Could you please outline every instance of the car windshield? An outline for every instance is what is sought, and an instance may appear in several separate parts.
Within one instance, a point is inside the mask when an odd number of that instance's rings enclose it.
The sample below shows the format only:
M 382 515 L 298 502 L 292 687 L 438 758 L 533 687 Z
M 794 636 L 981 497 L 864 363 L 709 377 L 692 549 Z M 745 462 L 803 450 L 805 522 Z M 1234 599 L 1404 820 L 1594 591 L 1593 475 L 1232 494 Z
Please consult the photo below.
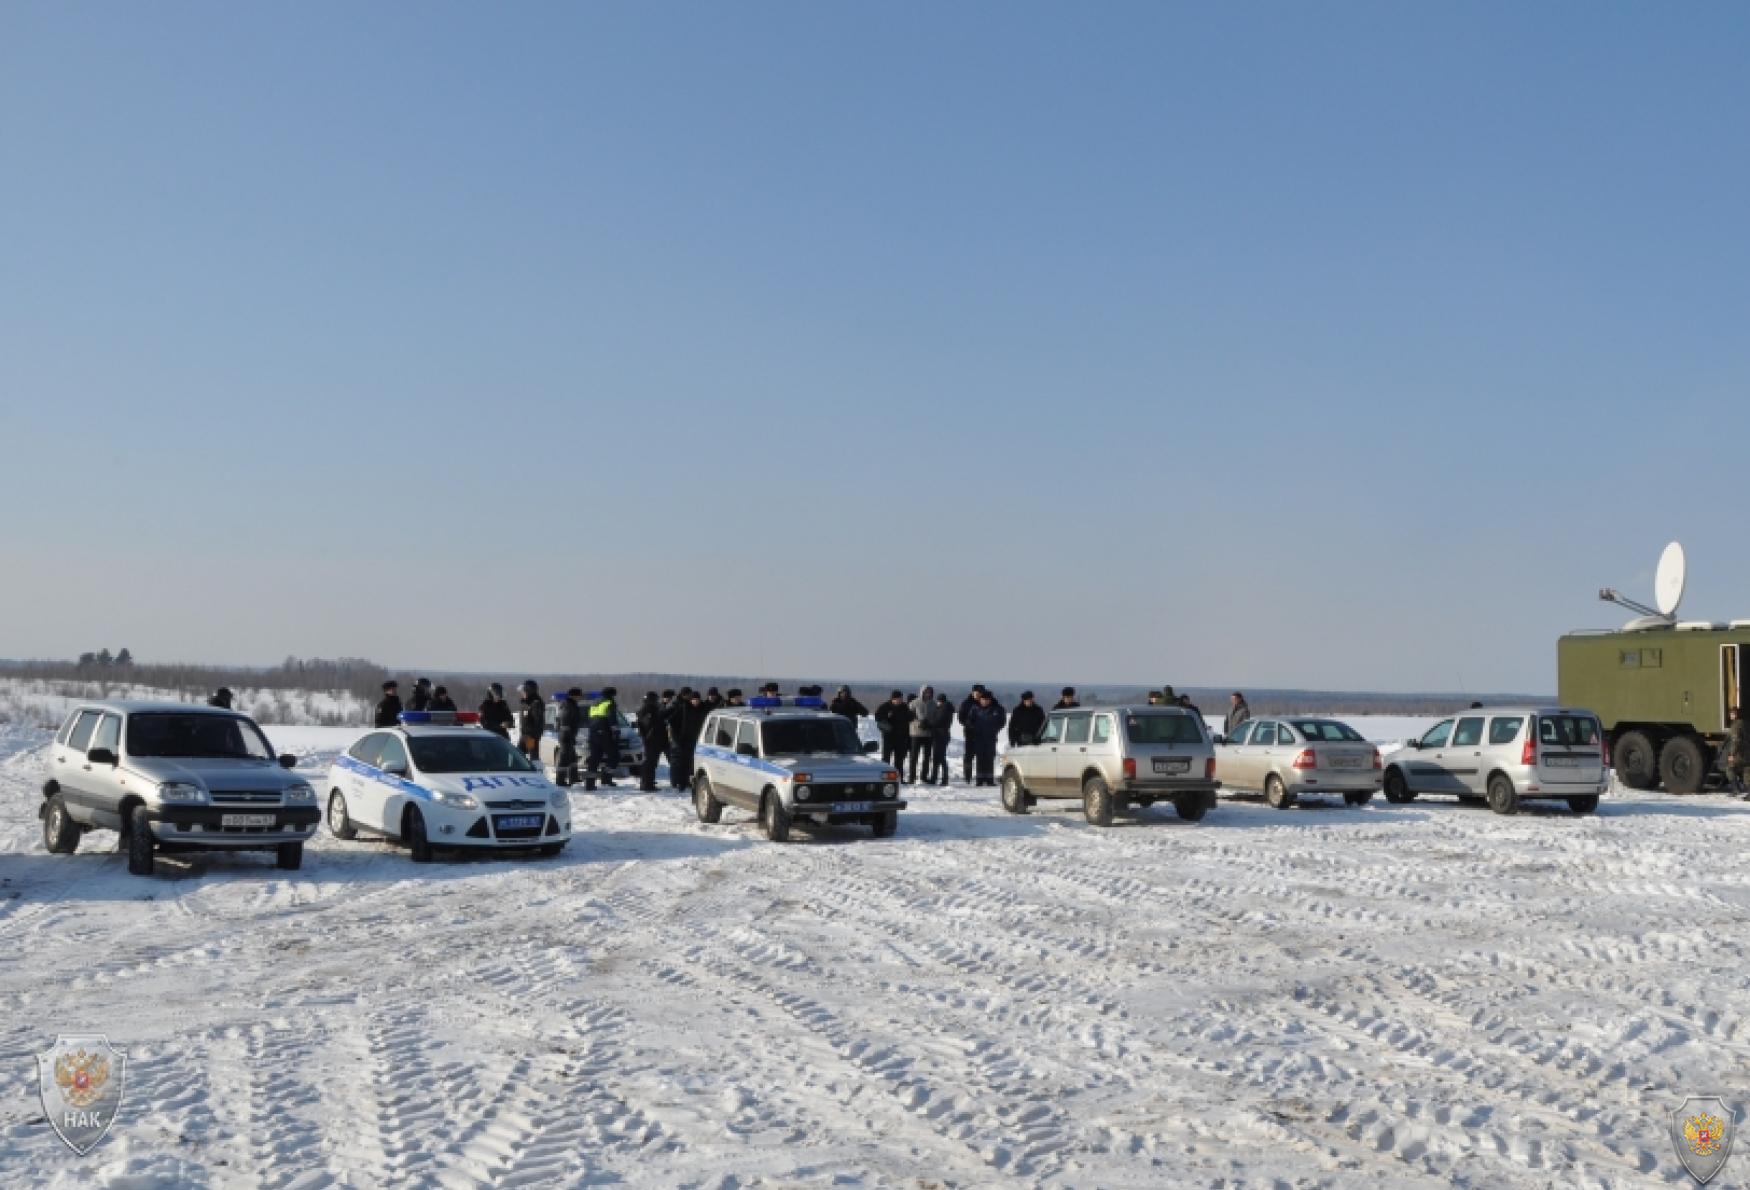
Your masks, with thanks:
M 855 732 L 847 720 L 838 716 L 820 718 L 772 719 L 762 723 L 764 749 L 767 756 L 825 753 L 836 754 L 860 754 L 861 748 Z
M 1546 744 L 1574 746 L 1597 746 L 1599 742 L 1597 721 L 1589 716 L 1559 715 L 1539 716 L 1539 741 Z
M 1341 722 L 1313 720 L 1300 721 L 1292 721 L 1294 727 L 1308 742 L 1363 742 L 1364 738 L 1352 728 Z
M 414 766 L 420 771 L 429 774 L 526 772 L 534 770 L 531 762 L 499 736 L 483 731 L 476 734 L 457 735 L 410 736 L 408 741 Z
M 1130 714 L 1125 717 L 1125 728 L 1128 741 L 1137 744 L 1173 744 L 1201 742 L 1203 738 L 1197 718 L 1188 714 Z
M 142 713 L 128 716 L 126 752 L 136 757 L 197 758 L 222 758 L 273 761 L 274 755 L 265 737 L 253 722 L 240 716 L 197 713 Z

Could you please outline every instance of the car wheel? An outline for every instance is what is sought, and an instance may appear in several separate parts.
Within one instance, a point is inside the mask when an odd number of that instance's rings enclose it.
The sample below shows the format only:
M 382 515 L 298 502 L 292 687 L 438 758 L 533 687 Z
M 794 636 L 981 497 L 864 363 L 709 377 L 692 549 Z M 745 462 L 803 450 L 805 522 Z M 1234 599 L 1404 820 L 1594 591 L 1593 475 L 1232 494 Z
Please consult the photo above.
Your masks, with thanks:
M 768 792 L 762 799 L 759 815 L 759 821 L 766 838 L 770 841 L 780 843 L 788 840 L 792 818 L 775 792 Z
M 893 836 L 896 832 L 898 820 L 898 812 L 894 810 L 889 810 L 875 815 L 872 825 L 875 838 L 888 838 Z
M 1087 821 L 1092 825 L 1099 827 L 1109 827 L 1112 823 L 1115 811 L 1114 799 L 1110 789 L 1104 779 L 1098 776 L 1091 776 L 1085 782 L 1083 788 L 1084 811 Z
M 694 783 L 693 798 L 697 817 L 700 822 L 706 824 L 715 824 L 720 823 L 724 807 L 722 803 L 716 798 L 708 777 L 702 774 L 696 778 Z
M 1627 731 L 1618 738 L 1613 751 L 1614 762 L 1619 777 L 1623 784 L 1632 789 L 1644 791 L 1655 789 L 1659 783 L 1659 757 L 1653 741 L 1646 733 L 1639 731 Z
M 295 871 L 301 868 L 303 853 L 303 842 L 280 843 L 276 849 L 276 865 L 280 870 Z
M 1344 801 L 1351 806 L 1362 806 L 1368 804 L 1373 796 L 1373 791 L 1362 791 L 1344 793 Z
M 130 874 L 140 876 L 151 876 L 154 870 L 154 840 L 140 810 L 135 809 L 124 823 L 127 849 L 127 867 Z
M 1586 815 L 1594 813 L 1598 807 L 1600 799 L 1595 794 L 1585 796 L 1576 796 L 1568 798 L 1568 804 L 1571 811 L 1577 815 Z
M 47 851 L 54 854 L 72 854 L 77 848 L 81 833 L 77 824 L 72 821 L 66 809 L 62 795 L 56 794 L 49 799 L 43 810 L 43 839 Z
M 1174 799 L 1174 806 L 1178 817 L 1183 820 L 1191 822 L 1199 822 L 1205 815 L 1209 807 L 1206 799 L 1199 795 L 1190 794 L 1180 796 Z
M 1490 778 L 1487 788 L 1487 798 L 1489 806 L 1495 813 L 1503 815 L 1514 815 L 1519 807 L 1519 798 L 1509 778 L 1498 773 Z
M 1028 797 L 1017 770 L 1012 768 L 1005 771 L 1001 786 L 1001 803 L 1005 810 L 1012 814 L 1028 814 Z
M 344 795 L 336 788 L 331 793 L 328 805 L 328 822 L 329 828 L 334 837 L 343 840 L 354 840 L 357 836 L 357 830 L 351 821 Z
M 1387 770 L 1384 780 L 1383 791 L 1387 801 L 1393 804 L 1407 804 L 1415 800 L 1416 793 L 1410 789 L 1401 771 L 1395 768 Z
M 1273 773 L 1266 778 L 1264 794 L 1267 804 L 1276 809 L 1286 809 L 1292 807 L 1296 800 L 1294 796 L 1288 792 L 1280 777 Z
M 1659 753 L 1659 769 L 1663 787 L 1670 794 L 1692 794 L 1700 790 L 1708 768 L 1706 755 L 1700 741 L 1692 736 L 1684 735 L 1671 738 Z
M 409 848 L 412 862 L 422 864 L 431 862 L 433 855 L 422 813 L 416 808 L 410 808 L 407 812 L 405 822 L 404 839 Z

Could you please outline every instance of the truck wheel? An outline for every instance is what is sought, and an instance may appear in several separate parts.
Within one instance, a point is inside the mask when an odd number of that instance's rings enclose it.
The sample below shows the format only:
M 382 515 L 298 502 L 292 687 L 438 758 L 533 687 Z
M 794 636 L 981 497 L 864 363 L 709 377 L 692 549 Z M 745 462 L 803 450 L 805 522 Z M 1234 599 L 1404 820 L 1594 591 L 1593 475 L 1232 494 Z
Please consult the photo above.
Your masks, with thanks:
M 1180 819 L 1190 822 L 1199 822 L 1205 815 L 1209 807 L 1205 798 L 1197 794 L 1183 794 L 1174 798 L 1174 807 L 1177 815 Z
M 1373 794 L 1371 790 L 1365 791 L 1348 792 L 1344 794 L 1344 801 L 1351 806 L 1364 806 L 1371 801 Z
M 1084 809 L 1085 817 L 1090 824 L 1099 827 L 1109 827 L 1112 823 L 1115 810 L 1113 795 L 1104 779 L 1098 776 L 1091 776 L 1085 782 L 1083 788 Z
M 1417 794 L 1410 789 L 1401 771 L 1395 768 L 1388 770 L 1384 778 L 1383 791 L 1388 802 L 1392 804 L 1407 804 L 1415 800 Z
M 140 810 L 135 809 L 124 823 L 127 848 L 127 867 L 130 874 L 140 876 L 151 876 L 154 870 L 154 840 Z
M 896 832 L 898 820 L 898 812 L 894 810 L 888 810 L 875 815 L 872 824 L 875 838 L 888 838 L 893 836 Z
M 1665 790 L 1672 794 L 1692 794 L 1700 790 L 1707 771 L 1706 757 L 1700 741 L 1688 734 L 1670 739 L 1660 751 L 1659 760 L 1660 774 Z
M 1286 809 L 1292 807 L 1297 799 L 1287 791 L 1279 776 L 1273 773 L 1266 778 L 1264 794 L 1267 804 L 1276 809 Z
M 1495 813 L 1503 815 L 1514 815 L 1519 807 L 1519 799 L 1510 779 L 1498 773 L 1490 778 L 1487 788 L 1487 798 L 1489 806 Z
M 54 854 L 72 854 L 77 848 L 81 833 L 77 824 L 72 821 L 66 809 L 62 795 L 56 793 L 44 806 L 43 821 L 43 837 L 46 850 Z
M 280 843 L 276 849 L 276 865 L 279 870 L 295 871 L 301 868 L 303 853 L 303 842 Z
M 762 798 L 759 815 L 759 821 L 766 838 L 771 842 L 780 843 L 787 841 L 790 832 L 791 818 L 789 811 L 784 807 L 776 792 L 769 792 Z
M 1599 803 L 1599 797 L 1595 795 L 1569 797 L 1568 804 L 1572 812 L 1577 815 L 1587 815 L 1595 812 Z
M 1017 771 L 1011 768 L 1005 771 L 1001 787 L 1001 803 L 1006 811 L 1012 814 L 1024 815 L 1028 813 L 1028 798 Z
M 331 832 L 338 840 L 354 840 L 357 836 L 357 830 L 351 822 L 344 795 L 336 788 L 331 793 L 328 805 L 328 824 Z
M 1617 740 L 1613 750 L 1615 768 L 1624 785 L 1637 790 L 1652 790 L 1658 786 L 1658 753 L 1653 741 L 1646 733 L 1637 730 L 1623 733 Z
M 694 780 L 693 797 L 697 819 L 703 824 L 715 824 L 720 823 L 724 807 L 722 803 L 716 799 L 708 777 L 701 774 Z
M 415 808 L 411 808 L 406 812 L 404 835 L 404 840 L 408 845 L 412 862 L 419 864 L 431 863 L 433 855 L 422 814 Z

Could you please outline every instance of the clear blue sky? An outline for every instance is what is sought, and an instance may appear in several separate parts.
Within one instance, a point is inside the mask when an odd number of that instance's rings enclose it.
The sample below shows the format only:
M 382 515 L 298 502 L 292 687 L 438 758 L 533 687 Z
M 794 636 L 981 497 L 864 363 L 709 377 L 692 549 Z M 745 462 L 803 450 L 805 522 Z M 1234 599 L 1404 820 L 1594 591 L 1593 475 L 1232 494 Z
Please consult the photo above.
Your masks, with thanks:
M 1661 544 L 1684 537 L 1695 574 L 1686 613 L 1750 617 L 1744 474 L 1750 447 L 1750 7 L 1740 4 L 1005 4 L 7 4 L 0 8 L 0 490 L 9 509 L 0 655 L 59 655 L 125 643 L 143 658 L 256 662 L 296 653 L 504 671 L 620 668 L 1390 688 L 1553 689 L 1556 634 L 1623 619 L 1592 597 L 1605 582 L 1646 594 Z

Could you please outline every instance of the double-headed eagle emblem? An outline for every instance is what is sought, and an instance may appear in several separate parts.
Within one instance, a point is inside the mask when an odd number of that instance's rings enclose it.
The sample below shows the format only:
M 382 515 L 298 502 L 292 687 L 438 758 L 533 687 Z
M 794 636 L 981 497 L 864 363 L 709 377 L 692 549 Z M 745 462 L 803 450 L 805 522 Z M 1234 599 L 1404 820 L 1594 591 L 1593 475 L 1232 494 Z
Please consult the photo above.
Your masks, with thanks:
M 96 1102 L 109 1078 L 109 1058 L 101 1052 L 93 1053 L 82 1048 L 57 1056 L 54 1066 L 55 1081 L 67 1103 L 76 1108 L 85 1108 Z

